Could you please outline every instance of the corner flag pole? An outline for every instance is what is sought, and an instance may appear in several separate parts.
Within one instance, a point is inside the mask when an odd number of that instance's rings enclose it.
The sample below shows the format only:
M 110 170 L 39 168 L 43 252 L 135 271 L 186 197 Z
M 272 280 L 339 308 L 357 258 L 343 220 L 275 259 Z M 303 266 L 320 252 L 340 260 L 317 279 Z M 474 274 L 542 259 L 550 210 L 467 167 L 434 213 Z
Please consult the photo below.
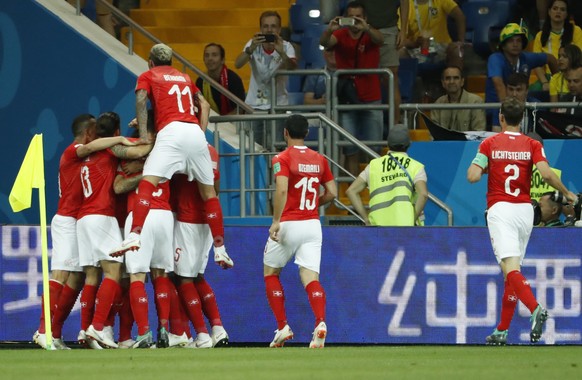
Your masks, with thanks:
M 40 221 L 41 241 L 43 284 L 44 308 L 45 322 L 46 344 L 47 350 L 52 350 L 52 337 L 50 308 L 51 302 L 50 298 L 49 285 L 48 246 L 46 216 L 45 182 L 44 173 L 44 167 L 43 144 L 42 134 L 36 134 L 32 139 L 9 196 L 9 202 L 14 212 L 18 212 L 31 207 L 32 188 L 39 188 L 39 199 Z

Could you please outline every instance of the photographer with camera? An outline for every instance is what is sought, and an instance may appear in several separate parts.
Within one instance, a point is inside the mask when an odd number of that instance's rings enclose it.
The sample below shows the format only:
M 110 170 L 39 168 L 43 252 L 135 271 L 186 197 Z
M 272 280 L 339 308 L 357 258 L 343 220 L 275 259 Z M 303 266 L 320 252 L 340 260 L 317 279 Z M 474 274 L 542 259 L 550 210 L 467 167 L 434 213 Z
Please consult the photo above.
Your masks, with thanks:
M 360 1 L 353 1 L 348 4 L 343 17 L 337 17 L 331 20 L 327 28 L 320 37 L 320 43 L 325 49 L 333 48 L 335 52 L 336 64 L 337 69 L 378 69 L 380 61 L 380 48 L 385 40 L 381 32 L 370 26 L 367 22 L 365 7 Z M 338 83 L 338 101 L 343 104 L 381 104 L 381 94 L 380 79 L 378 73 L 370 75 L 357 75 L 341 77 Z M 342 111 L 339 115 L 339 124 L 348 132 L 360 140 L 369 141 L 381 141 L 383 134 L 383 119 L 382 110 L 364 110 Z M 356 177 L 359 172 L 358 148 L 354 146 L 346 146 L 343 152 L 346 159 L 346 169 Z

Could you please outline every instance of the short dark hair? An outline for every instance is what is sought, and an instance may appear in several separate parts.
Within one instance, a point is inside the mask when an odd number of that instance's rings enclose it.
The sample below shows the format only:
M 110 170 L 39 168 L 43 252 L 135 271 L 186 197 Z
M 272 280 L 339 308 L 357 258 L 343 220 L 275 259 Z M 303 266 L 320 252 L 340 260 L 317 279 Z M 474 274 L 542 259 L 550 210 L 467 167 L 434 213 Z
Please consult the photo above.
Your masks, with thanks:
M 214 46 L 218 48 L 220 52 L 221 58 L 224 59 L 225 59 L 225 50 L 223 46 L 217 43 L 212 42 L 212 43 L 207 44 L 204 48 L 204 53 L 208 47 L 210 47 Z
M 364 16 L 367 17 L 366 9 L 365 4 L 360 1 L 356 0 L 348 3 L 345 9 L 345 10 L 344 14 L 347 15 L 347 10 L 351 8 L 361 8 L 363 11 Z
M 529 83 L 529 79 L 525 74 L 521 73 L 511 73 L 508 77 L 506 81 L 506 86 L 509 85 L 514 86 L 525 85 L 525 87 L 528 87 Z
M 457 65 L 449 64 L 443 70 L 441 74 L 441 78 L 445 77 L 444 76 L 445 71 L 449 69 L 455 69 L 459 71 L 461 79 L 462 78 L 464 78 L 464 74 L 462 68 Z
M 96 127 L 96 133 L 95 133 L 97 137 L 110 137 L 114 136 L 116 131 L 120 130 L 120 118 L 118 114 L 114 112 L 105 112 L 100 115 L 97 120 Z
M 71 125 L 71 128 L 73 135 L 75 138 L 81 135 L 86 129 L 95 124 L 95 116 L 87 113 L 85 114 L 81 114 L 75 117 Z
M 518 126 L 522 120 L 525 109 L 525 104 L 514 97 L 506 97 L 501 105 L 500 113 L 504 116 L 507 124 L 513 126 Z
M 294 139 L 304 139 L 307 135 L 309 131 L 309 127 L 308 120 L 302 115 L 298 114 L 294 114 L 290 116 L 285 120 L 285 129 L 287 129 L 289 136 Z
M 259 23 L 259 27 L 260 25 L 261 27 L 263 18 L 273 16 L 277 18 L 281 27 L 282 21 L 280 14 L 276 11 L 270 10 L 264 12 L 260 15 Z

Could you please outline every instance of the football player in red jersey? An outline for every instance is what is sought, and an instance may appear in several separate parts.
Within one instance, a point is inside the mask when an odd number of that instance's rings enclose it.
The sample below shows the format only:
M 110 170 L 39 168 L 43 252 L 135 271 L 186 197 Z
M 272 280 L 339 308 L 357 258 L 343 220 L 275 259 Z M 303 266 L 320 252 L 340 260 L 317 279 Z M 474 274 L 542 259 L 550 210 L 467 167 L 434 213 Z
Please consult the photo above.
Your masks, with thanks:
M 212 245 L 212 237 L 210 229 L 206 221 L 204 203 L 198 191 L 196 182 L 188 181 L 187 176 L 182 174 L 177 174 L 172 178 L 171 185 L 172 207 L 176 214 L 174 233 L 175 262 L 174 271 L 179 277 L 180 284 L 178 291 L 186 312 L 196 331 L 198 337 L 187 347 L 200 348 L 209 348 L 228 344 L 229 337 L 223 326 L 213 289 L 204 278 L 204 274 L 208 260 L 208 253 Z M 218 153 L 212 146 L 208 145 L 213 166 L 215 188 L 218 193 L 220 176 L 218 168 Z M 204 320 L 203 311 L 211 324 L 211 334 L 209 335 Z M 228 257 L 228 261 L 224 267 L 231 267 L 235 264 Z
M 117 170 L 119 158 L 124 159 L 140 158 L 149 153 L 152 145 L 142 145 L 127 147 L 118 145 L 96 152 L 86 157 L 81 166 L 80 174 L 84 199 L 78 213 L 77 232 L 80 263 L 86 275 L 84 288 L 81 297 L 81 330 L 78 340 L 86 341 L 85 336 L 90 338 L 102 345 L 117 348 L 111 334 L 103 331 L 113 303 L 121 297 L 120 281 L 122 260 L 110 258 L 109 253 L 112 248 L 120 244 L 122 239 L 118 223 L 115 217 L 116 207 L 116 198 L 113 189 L 113 183 Z M 106 112 L 98 117 L 95 132 L 95 137 L 110 137 L 119 135 L 120 119 L 115 112 Z M 99 286 L 102 268 L 105 277 Z
M 205 206 L 207 223 L 210 227 L 214 242 L 215 261 L 222 266 L 228 260 L 220 260 L 227 255 L 224 245 L 224 228 L 221 206 L 214 188 L 212 165 L 204 133 L 208 122 L 210 106 L 188 75 L 172 68 L 172 49 L 164 44 L 157 44 L 152 47 L 149 58 L 149 70 L 138 77 L 136 89 L 136 111 L 141 141 L 150 142 L 147 133 L 147 101 L 149 97 L 153 109 L 157 134 L 153 150 L 146 161 L 143 172 L 143 177 L 138 187 L 138 195 L 133 206 L 133 220 L 130 233 L 119 247 L 111 251 L 112 256 L 122 255 L 129 250 L 137 250 L 140 246 L 140 233 L 149 210 L 153 192 L 160 181 L 169 179 L 177 172 L 188 174 L 188 180 L 196 180 Z M 194 113 L 198 108 L 198 116 Z
M 289 117 L 285 122 L 284 137 L 287 143 L 287 149 L 273 158 L 272 163 L 276 186 L 274 200 L 273 219 L 264 253 L 264 278 L 269 304 L 276 318 L 278 327 L 270 347 L 282 347 L 285 342 L 293 337 L 293 333 L 288 324 L 284 303 L 284 293 L 279 276 L 283 268 L 294 255 L 296 263 L 299 267 L 301 281 L 308 295 L 308 299 L 316 319 L 312 340 L 309 347 L 314 348 L 323 348 L 328 329 L 325 323 L 325 292 L 319 281 L 322 239 L 322 231 L 318 211 L 318 207 L 332 201 L 337 195 L 337 187 L 325 157 L 305 146 L 304 140 L 309 128 L 307 119 L 301 115 L 297 114 Z M 324 192 L 320 196 L 320 186 L 324 186 Z
M 574 202 L 577 196 L 568 190 L 549 166 L 541 143 L 520 133 L 520 124 L 525 108 L 524 103 L 513 97 L 508 97 L 502 103 L 500 113 L 502 132 L 486 139 L 480 144 L 478 152 L 467 172 L 468 182 L 474 183 L 480 180 L 483 173 L 488 173 L 487 206 L 487 224 L 494 252 L 503 273 L 505 285 L 501 308 L 501 320 L 493 333 L 486 338 L 486 343 L 492 345 L 505 345 L 507 340 L 507 332 L 514 314 L 518 299 L 531 311 L 530 341 L 534 343 L 540 340 L 544 324 L 548 316 L 547 311 L 537 301 L 527 280 L 520 271 L 521 265 L 533 226 L 534 213 L 530 197 L 530 190 L 533 165 L 535 165 L 546 182 L 564 194 L 568 200 Z
M 51 260 L 51 279 L 49 283 L 50 307 L 52 322 L 53 347 L 59 349 L 67 349 L 61 338 L 62 326 L 72 309 L 82 287 L 84 278 L 82 268 L 79 264 L 79 255 L 76 228 L 78 213 L 83 201 L 83 190 L 79 177 L 82 160 L 92 153 L 119 144 L 136 145 L 121 136 L 100 139 L 91 141 L 96 122 L 95 117 L 89 114 L 81 114 L 74 119 L 72 125 L 73 141 L 64 151 L 60 158 L 58 183 L 59 189 L 59 199 L 57 212 L 51 222 L 51 233 L 53 245 Z M 41 320 L 38 331 L 33 335 L 33 341 L 45 349 L 46 346 L 44 306 L 41 312 Z

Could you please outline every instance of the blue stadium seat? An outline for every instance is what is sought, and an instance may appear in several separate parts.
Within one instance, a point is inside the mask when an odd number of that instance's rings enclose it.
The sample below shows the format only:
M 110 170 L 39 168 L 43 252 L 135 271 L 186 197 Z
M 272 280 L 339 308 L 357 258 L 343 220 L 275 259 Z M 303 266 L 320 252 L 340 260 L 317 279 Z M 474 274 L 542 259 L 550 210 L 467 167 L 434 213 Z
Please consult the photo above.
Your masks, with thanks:
M 288 92 L 288 104 L 291 105 L 302 105 L 304 100 L 304 93 L 300 91 L 298 92 Z
M 290 75 L 288 76 L 287 87 L 287 91 L 290 92 L 298 92 L 302 91 L 303 87 L 304 76 L 300 75 Z
M 490 42 L 490 31 L 496 32 L 509 22 L 511 15 L 510 2 L 498 0 L 472 0 L 465 2 L 462 6 L 462 10 L 466 17 L 467 31 L 466 40 L 472 43 L 474 52 L 486 60 L 492 52 Z
M 417 75 L 418 71 L 418 60 L 415 58 L 401 58 L 398 73 L 399 86 L 401 97 L 401 103 L 410 103 L 414 101 L 414 89 Z
M 324 31 L 327 29 L 328 25 L 324 23 L 310 23 L 305 26 L 303 34 L 303 37 L 307 37 L 319 39 Z
M 319 37 L 303 37 L 301 41 L 301 59 L 305 64 L 305 69 L 314 69 L 321 68 L 325 66 L 325 61 L 319 42 Z

